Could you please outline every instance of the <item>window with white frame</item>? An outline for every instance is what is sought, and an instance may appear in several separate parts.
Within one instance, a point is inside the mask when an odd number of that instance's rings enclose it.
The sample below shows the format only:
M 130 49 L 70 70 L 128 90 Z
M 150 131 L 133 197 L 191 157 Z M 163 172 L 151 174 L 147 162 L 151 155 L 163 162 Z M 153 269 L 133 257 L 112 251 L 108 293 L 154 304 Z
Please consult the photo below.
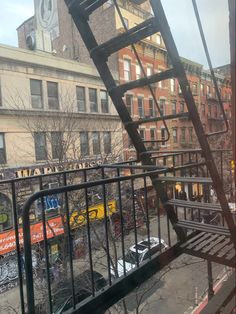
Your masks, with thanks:
M 87 111 L 86 110 L 86 100 L 85 91 L 85 87 L 77 86 L 76 87 L 77 104 L 78 111 L 83 112 Z
M 165 99 L 160 99 L 159 101 L 159 105 L 160 111 L 162 115 L 165 115 Z
M 89 88 L 89 98 L 90 108 L 90 112 L 98 112 L 97 94 L 97 90 L 93 88 Z
M 205 93 L 204 87 L 204 84 L 200 84 L 201 94 L 203 97 Z
M 158 88 L 162 88 L 163 86 L 163 81 L 159 81 L 158 84 Z M 163 71 L 158 70 L 158 73 L 161 73 Z
M 140 118 L 144 117 L 144 106 L 143 102 L 143 100 L 144 102 L 143 97 L 138 97 L 138 110 L 139 116 Z
M 53 159 L 57 159 L 62 160 L 63 158 L 63 137 L 62 132 L 56 131 L 52 132 L 51 133 L 51 143 L 52 157 Z
M 46 137 L 46 133 L 44 132 L 35 132 L 34 135 L 35 153 L 35 155 L 36 161 L 45 160 L 47 159 L 47 150 Z
M 130 81 L 131 79 L 131 60 L 127 59 L 124 59 L 124 80 L 126 81 Z
M 42 81 L 40 80 L 30 79 L 30 86 L 31 100 L 31 104 L 32 108 L 37 109 L 42 109 L 43 107 L 43 103 L 42 86 Z
M 150 117 L 154 117 L 155 115 L 155 111 L 154 102 L 153 98 L 149 98 L 149 113 Z
M 47 86 L 48 100 L 48 105 L 49 109 L 59 109 L 59 105 L 58 90 L 58 83 L 54 82 L 47 82 Z
M 82 157 L 85 156 L 89 155 L 89 143 L 88 132 L 84 131 L 82 132 L 80 132 L 80 153 Z
M 142 140 L 145 140 L 145 130 L 144 129 L 140 129 L 139 132 L 140 136 Z
M 6 162 L 6 155 L 5 142 L 5 138 L 4 133 L 0 133 L 0 164 L 5 164 Z
M 171 93 L 175 93 L 175 79 L 170 79 L 170 87 Z
M 142 73 L 141 66 L 138 64 L 136 64 L 136 79 L 140 79 L 142 77 Z
M 110 154 L 112 149 L 111 148 L 111 132 L 107 131 L 103 133 L 104 150 L 105 155 L 106 154 Z
M 166 136 L 166 130 L 163 126 L 161 129 L 161 135 L 162 145 L 165 145 L 167 143 L 165 142 Z
M 172 114 L 175 115 L 176 113 L 176 102 L 174 101 L 171 103 L 172 107 Z
M 100 140 L 100 133 L 95 131 L 96 132 L 92 132 L 92 140 L 93 154 L 96 155 L 100 154 L 101 153 Z
M 103 90 L 101 90 L 100 93 L 101 105 L 101 109 L 102 113 L 108 113 L 109 111 L 109 102 L 108 95 L 107 91 Z
M 151 76 L 153 73 L 153 67 L 151 66 L 147 66 L 147 76 Z
M 155 128 L 151 128 L 150 131 L 150 139 L 151 141 L 155 141 L 156 139 L 156 129 Z
M 172 131 L 173 137 L 173 143 L 178 143 L 178 139 L 177 128 L 173 128 L 173 133 Z
M 161 45 L 162 41 L 161 35 L 160 34 L 156 34 L 156 41 L 158 45 Z
M 182 127 L 181 130 L 181 143 L 185 143 L 186 141 L 186 127 Z
M 125 97 L 125 101 L 127 109 L 130 115 L 132 115 L 133 100 L 133 96 L 128 94 L 126 94 Z

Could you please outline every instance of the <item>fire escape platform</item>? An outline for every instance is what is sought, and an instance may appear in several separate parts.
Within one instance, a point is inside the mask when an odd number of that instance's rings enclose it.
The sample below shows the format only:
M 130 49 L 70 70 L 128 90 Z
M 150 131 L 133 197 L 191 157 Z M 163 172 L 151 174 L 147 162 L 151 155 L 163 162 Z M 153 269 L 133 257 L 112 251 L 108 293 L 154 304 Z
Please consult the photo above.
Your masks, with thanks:
M 231 267 L 235 268 L 236 254 L 234 245 L 231 240 L 229 236 L 222 234 L 206 232 L 199 232 L 199 233 L 181 245 L 183 252 L 184 253 L 205 259 L 209 261 L 225 265 Z

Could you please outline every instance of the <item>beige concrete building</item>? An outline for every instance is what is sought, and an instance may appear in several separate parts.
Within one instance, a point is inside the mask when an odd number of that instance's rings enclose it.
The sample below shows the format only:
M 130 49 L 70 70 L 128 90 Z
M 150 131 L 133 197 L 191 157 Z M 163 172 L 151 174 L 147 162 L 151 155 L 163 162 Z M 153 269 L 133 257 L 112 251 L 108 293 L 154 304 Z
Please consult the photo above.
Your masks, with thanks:
M 122 158 L 122 129 L 119 117 L 94 67 L 63 58 L 56 57 L 49 53 L 32 51 L 0 45 L 0 89 L 1 93 L 0 104 L 0 165 L 2 171 L 9 168 L 29 167 L 35 165 L 40 165 L 78 161 L 101 161 L 107 158 Z

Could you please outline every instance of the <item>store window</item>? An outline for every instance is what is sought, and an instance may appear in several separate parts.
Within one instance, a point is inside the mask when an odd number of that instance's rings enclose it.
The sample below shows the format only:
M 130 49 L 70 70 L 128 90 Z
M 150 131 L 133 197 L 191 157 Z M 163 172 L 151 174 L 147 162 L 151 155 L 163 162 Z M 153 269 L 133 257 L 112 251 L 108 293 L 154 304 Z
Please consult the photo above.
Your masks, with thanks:
M 34 139 L 35 149 L 35 153 L 36 161 L 45 160 L 47 159 L 47 154 L 46 137 L 46 133 L 44 132 L 38 132 L 34 133 Z
M 98 132 L 92 132 L 92 138 L 93 154 L 96 155 L 97 155 L 101 153 L 100 142 L 100 133 Z
M 105 131 L 103 135 L 104 147 L 104 153 L 106 154 L 110 154 L 111 152 L 111 134 L 108 130 L 106 133 Z
M 81 156 L 85 156 L 89 155 L 89 145 L 88 132 L 80 132 L 80 152 Z
M 58 89 L 58 84 L 55 82 L 47 82 L 47 86 L 48 100 L 48 105 L 49 109 L 59 109 Z
M 87 111 L 86 110 L 86 100 L 85 91 L 85 87 L 77 86 L 76 87 L 77 104 L 78 111 L 83 112 Z
M 97 94 L 97 90 L 92 88 L 89 88 L 89 98 L 90 108 L 90 112 L 98 112 Z
M 0 133 L 0 164 L 5 164 L 6 162 L 6 153 L 5 142 L 5 138 L 4 133 Z
M 40 80 L 30 79 L 30 84 L 31 100 L 31 104 L 32 108 L 37 109 L 42 109 L 43 107 L 43 103 L 42 86 L 42 81 Z
M 103 90 L 101 90 L 100 93 L 101 105 L 101 109 L 102 113 L 108 113 L 109 111 L 109 106 L 108 95 L 107 91 Z
M 131 61 L 127 59 L 124 59 L 124 80 L 126 81 L 130 81 L 131 79 Z

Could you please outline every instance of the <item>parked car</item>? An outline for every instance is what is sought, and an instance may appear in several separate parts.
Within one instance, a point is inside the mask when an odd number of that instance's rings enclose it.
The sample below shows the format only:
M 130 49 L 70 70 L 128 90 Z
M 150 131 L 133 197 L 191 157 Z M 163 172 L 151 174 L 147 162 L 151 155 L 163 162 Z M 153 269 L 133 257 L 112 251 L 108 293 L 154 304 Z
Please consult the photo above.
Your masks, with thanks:
M 69 313 L 73 306 L 72 299 L 71 280 L 62 280 L 56 287 L 56 293 L 52 296 L 53 310 L 53 314 L 62 314 Z M 75 297 L 75 303 L 77 304 L 79 303 L 88 297 L 92 295 L 92 278 L 90 270 L 85 270 L 84 272 L 74 277 Z M 94 287 L 96 292 L 107 286 L 107 282 L 103 276 L 98 271 L 93 271 Z M 48 306 L 47 302 L 43 302 L 45 303 L 40 303 L 36 305 L 35 312 L 36 314 L 47 313 L 48 311 Z
M 148 238 L 144 240 L 139 242 L 135 245 L 131 246 L 128 251 L 123 260 L 123 258 L 118 259 L 117 264 L 117 276 L 115 271 L 112 267 L 111 270 L 111 274 L 114 278 L 118 276 L 119 277 L 123 275 L 124 275 L 124 265 L 125 267 L 125 271 L 127 272 L 133 269 L 137 266 L 137 260 L 141 263 L 150 257 L 157 253 L 159 253 L 167 249 L 168 245 L 165 243 L 163 239 L 161 239 L 154 237 L 150 237 L 150 244 Z M 150 251 L 149 249 L 150 246 Z

